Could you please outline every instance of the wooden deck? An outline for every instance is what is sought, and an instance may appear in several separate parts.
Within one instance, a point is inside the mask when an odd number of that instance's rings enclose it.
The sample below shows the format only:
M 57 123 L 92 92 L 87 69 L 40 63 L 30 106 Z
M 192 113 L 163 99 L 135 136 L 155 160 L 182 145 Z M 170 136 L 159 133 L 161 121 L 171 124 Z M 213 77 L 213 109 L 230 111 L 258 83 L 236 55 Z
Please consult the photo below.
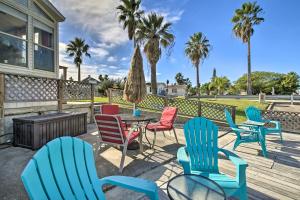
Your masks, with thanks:
M 300 199 L 300 135 L 284 133 L 284 141 L 281 145 L 279 137 L 273 136 L 267 136 L 267 142 L 268 158 L 264 158 L 260 149 L 260 147 L 257 143 L 243 144 L 236 149 L 235 153 L 246 160 L 249 166 L 247 169 L 247 177 L 248 195 L 249 199 L 257 200 L 258 199 L 280 199 L 284 200 L 293 199 Z M 172 161 L 164 165 L 158 167 L 141 175 L 140 177 L 154 180 L 165 193 L 166 191 L 167 181 L 178 174 L 182 173 L 182 167 L 179 165 L 174 158 Z M 220 159 L 220 171 L 233 176 L 235 175 L 235 167 L 230 162 L 221 156 Z M 228 134 L 219 140 L 219 146 L 231 151 L 235 137 L 233 134 Z M 124 191 L 119 188 L 115 188 L 106 194 L 113 199 L 118 199 L 118 195 L 122 193 L 121 197 L 124 197 Z M 132 196 L 132 199 L 146 199 L 140 195 L 139 195 L 126 191 L 128 196 Z M 168 199 L 166 195 L 161 191 L 161 199 Z

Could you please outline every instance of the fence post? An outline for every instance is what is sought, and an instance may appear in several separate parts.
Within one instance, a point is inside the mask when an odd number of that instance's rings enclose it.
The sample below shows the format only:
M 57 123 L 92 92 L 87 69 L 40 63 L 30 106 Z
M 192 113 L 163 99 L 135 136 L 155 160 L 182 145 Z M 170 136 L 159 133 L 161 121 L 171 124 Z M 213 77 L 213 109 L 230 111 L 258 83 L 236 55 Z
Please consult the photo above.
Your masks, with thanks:
M 295 95 L 291 94 L 291 105 L 294 105 L 294 96 Z
M 168 105 L 168 100 L 169 100 L 167 96 L 165 96 L 164 99 L 164 107 L 167 107 Z
M 2 73 L 0 73 L 0 136 L 4 135 L 4 115 L 5 110 L 4 106 L 5 96 L 5 75 Z M 0 140 L 0 143 L 4 142 L 2 141 L 4 140 Z
M 57 93 L 58 97 L 58 112 L 62 112 L 63 108 L 62 104 L 63 106 L 63 80 L 58 80 L 58 95 Z
M 90 119 L 90 123 L 93 123 L 94 119 L 94 100 L 95 88 L 94 84 L 91 84 L 91 107 L 90 105 L 91 112 Z
M 234 124 L 236 121 L 236 107 L 232 107 L 232 117 Z
M 197 101 L 198 105 L 198 116 L 201 117 L 202 113 L 202 108 L 200 107 L 202 107 L 201 103 L 200 98 L 197 99 L 198 103 Z
M 110 87 L 108 90 L 108 98 L 109 104 L 112 104 L 112 90 Z

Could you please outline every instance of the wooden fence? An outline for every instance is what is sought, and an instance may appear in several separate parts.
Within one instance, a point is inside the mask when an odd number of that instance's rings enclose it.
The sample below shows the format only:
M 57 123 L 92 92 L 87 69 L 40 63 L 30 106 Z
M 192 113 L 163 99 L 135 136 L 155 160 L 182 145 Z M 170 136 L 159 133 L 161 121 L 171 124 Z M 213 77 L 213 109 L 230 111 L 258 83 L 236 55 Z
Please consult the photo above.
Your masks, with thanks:
M 201 116 L 214 120 L 222 122 L 226 122 L 224 110 L 226 108 L 230 111 L 235 122 L 236 107 L 228 105 L 214 103 L 202 102 L 194 99 L 172 98 L 168 98 L 168 97 L 149 94 L 144 100 L 136 105 L 137 107 L 149 110 L 157 111 L 161 111 L 166 106 L 173 106 L 178 108 L 179 110 L 178 114 L 184 116 L 190 117 Z M 134 106 L 131 103 L 123 99 L 123 90 L 111 89 L 109 91 L 109 102 L 119 104 L 130 106 Z
M 39 77 L 19 75 L 15 74 L 8 74 L 0 73 L 0 119 L 4 119 L 4 103 L 17 102 L 35 102 L 58 101 L 58 112 L 62 112 L 62 105 L 65 101 L 70 100 L 91 100 L 91 119 L 93 119 L 94 111 L 94 85 L 80 82 Z

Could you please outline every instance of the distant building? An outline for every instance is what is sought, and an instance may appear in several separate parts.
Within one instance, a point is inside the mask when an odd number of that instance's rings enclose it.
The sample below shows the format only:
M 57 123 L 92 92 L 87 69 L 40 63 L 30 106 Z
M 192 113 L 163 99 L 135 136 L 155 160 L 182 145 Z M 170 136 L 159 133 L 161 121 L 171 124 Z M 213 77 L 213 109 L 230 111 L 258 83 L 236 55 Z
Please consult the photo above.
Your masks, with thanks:
M 185 96 L 187 93 L 187 86 L 185 85 L 168 85 L 168 87 L 165 83 L 159 82 L 157 84 L 157 94 L 159 95 L 163 95 L 180 96 Z M 151 83 L 146 83 L 146 88 L 147 94 L 151 94 L 152 92 L 151 87 Z
M 101 82 L 99 81 L 98 80 L 94 78 L 89 75 L 87 76 L 89 77 L 87 77 L 80 82 L 91 84 L 96 85 L 97 85 Z
M 176 96 L 186 96 L 187 92 L 187 86 L 185 85 L 170 85 L 169 84 L 168 89 L 167 95 Z
M 59 63 L 58 26 L 59 22 L 65 21 L 65 17 L 51 4 L 49 0 L 0 0 L 0 72 L 29 75 L 52 78 L 59 78 Z

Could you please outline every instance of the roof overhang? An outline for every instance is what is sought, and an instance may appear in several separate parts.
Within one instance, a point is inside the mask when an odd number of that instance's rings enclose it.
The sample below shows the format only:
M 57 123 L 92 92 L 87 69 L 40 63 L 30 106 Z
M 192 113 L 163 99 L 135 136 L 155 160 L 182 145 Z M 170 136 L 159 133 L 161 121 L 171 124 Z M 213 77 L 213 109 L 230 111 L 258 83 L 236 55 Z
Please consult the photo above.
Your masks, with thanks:
M 36 1 L 42 6 L 46 8 L 47 8 L 47 10 L 49 13 L 50 14 L 54 17 L 56 21 L 61 22 L 62 22 L 66 19 L 65 18 L 54 6 L 49 0 L 34 0 Z

